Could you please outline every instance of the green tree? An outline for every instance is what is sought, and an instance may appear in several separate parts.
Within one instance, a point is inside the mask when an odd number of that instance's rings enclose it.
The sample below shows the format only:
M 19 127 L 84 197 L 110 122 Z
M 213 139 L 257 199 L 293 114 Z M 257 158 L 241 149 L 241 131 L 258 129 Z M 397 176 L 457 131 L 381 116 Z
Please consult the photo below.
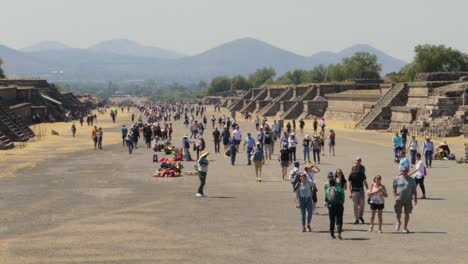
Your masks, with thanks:
M 326 79 L 327 82 L 340 82 L 346 80 L 347 77 L 346 72 L 346 71 L 343 65 L 339 64 L 335 64 L 335 65 L 332 64 L 327 66 L 326 75 L 327 76 Z
M 1 66 L 2 66 L 3 62 L 3 61 L 0 57 L 0 78 L 5 78 L 5 75 L 3 70 Z
M 207 91 L 208 94 L 211 95 L 221 92 L 229 91 L 231 88 L 231 80 L 229 77 L 223 76 L 220 76 L 213 78 L 211 81 Z
M 460 71 L 468 71 L 468 54 L 464 53 L 460 51 L 444 45 L 432 45 L 426 44 L 424 45 L 419 45 L 415 47 L 415 56 L 413 62 L 402 68 L 400 72 L 409 80 L 413 80 L 416 74 L 422 72 L 437 72 Z
M 244 76 L 240 75 L 236 76 L 231 79 L 231 89 L 232 91 L 239 90 L 247 90 L 251 88 L 252 88 L 252 86 Z
M 308 76 L 307 79 L 311 82 L 317 83 L 324 82 L 326 81 L 327 75 L 327 67 L 324 65 L 320 64 L 312 69 L 312 70 L 308 72 Z
M 249 75 L 249 82 L 251 83 L 253 87 L 259 87 L 264 84 L 273 82 L 273 78 L 275 77 L 276 73 L 274 69 L 270 67 L 271 68 L 262 68 L 258 69 L 253 73 Z
M 375 54 L 371 54 L 367 52 L 356 52 L 352 57 L 343 59 L 342 64 L 345 70 L 346 76 L 349 79 L 376 79 L 380 78 L 380 73 L 382 68 L 380 64 L 377 63 L 377 57 Z

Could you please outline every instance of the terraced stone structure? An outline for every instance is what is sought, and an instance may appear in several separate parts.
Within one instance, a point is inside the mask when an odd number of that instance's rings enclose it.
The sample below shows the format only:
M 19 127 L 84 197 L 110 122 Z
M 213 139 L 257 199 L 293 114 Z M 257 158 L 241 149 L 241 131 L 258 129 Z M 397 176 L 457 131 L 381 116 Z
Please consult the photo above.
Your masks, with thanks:
M 60 93 L 55 86 L 42 79 L 30 78 L 32 79 L 0 79 L 0 149 L 8 149 L 14 147 L 13 142 L 24 142 L 35 136 L 33 132 L 28 125 L 32 120 L 32 116 L 38 114 L 46 121 L 48 117 L 52 117 L 56 121 L 62 121 L 66 120 L 66 113 L 71 112 L 76 113 L 88 111 L 83 103 L 71 93 Z
M 220 98 L 221 105 L 226 107 L 231 111 L 250 112 L 256 115 L 278 119 L 309 119 L 315 117 L 323 117 L 327 119 L 343 120 L 355 122 L 356 127 L 364 129 L 386 129 L 405 125 L 414 130 L 436 130 L 438 136 L 455 136 L 461 133 L 468 135 L 468 72 L 450 72 L 448 73 L 421 73 L 416 76 L 416 82 L 402 83 L 384 83 L 379 80 L 366 80 L 347 83 L 317 83 L 301 85 L 284 85 L 268 86 L 252 89 L 241 96 Z

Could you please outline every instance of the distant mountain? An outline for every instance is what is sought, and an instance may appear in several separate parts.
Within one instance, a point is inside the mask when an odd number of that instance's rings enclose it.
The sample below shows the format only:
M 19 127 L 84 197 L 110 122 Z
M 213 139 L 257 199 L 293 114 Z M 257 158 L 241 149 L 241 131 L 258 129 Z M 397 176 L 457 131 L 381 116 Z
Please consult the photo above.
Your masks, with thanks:
M 191 69 L 201 76 L 226 75 L 232 76 L 239 74 L 249 74 L 261 67 L 273 67 L 277 73 L 282 73 L 291 70 L 301 68 L 310 68 L 315 65 L 305 57 L 273 46 L 265 42 L 250 38 L 243 38 L 226 43 L 206 51 L 198 55 L 193 56 L 180 59 L 178 63 L 182 70 L 188 71 Z
M 60 42 L 54 41 L 43 41 L 22 49 L 21 50 L 21 51 L 28 52 L 47 51 L 52 50 L 62 50 L 71 49 L 73 48 Z
M 382 64 L 382 71 L 384 74 L 392 72 L 396 72 L 400 70 L 404 66 L 408 63 L 404 61 L 391 56 L 382 51 L 375 48 L 369 45 L 365 44 L 357 44 L 343 50 L 336 54 L 340 59 L 340 60 L 344 58 L 353 56 L 357 52 L 367 52 L 376 55 L 380 64 Z
M 51 70 L 52 70 L 49 66 L 41 61 L 34 58 L 24 53 L 0 44 L 0 56 L 4 63 L 2 67 L 7 75 L 12 77 L 19 76 L 37 76 L 45 74 Z
M 133 41 L 125 39 L 115 39 L 101 42 L 88 48 L 89 50 L 103 52 L 132 56 L 153 58 L 164 59 L 172 59 L 184 57 L 186 55 L 173 51 L 159 48 L 155 47 L 145 46 Z
M 60 45 L 42 45 L 27 52 L 15 50 L 4 46 L 0 46 L 0 56 L 5 62 L 4 68 L 7 75 L 24 76 L 39 76 L 52 80 L 111 80 L 120 81 L 136 79 L 155 78 L 162 80 L 180 82 L 206 80 L 218 75 L 233 76 L 239 74 L 246 75 L 262 67 L 273 67 L 276 71 L 278 76 L 287 71 L 298 69 L 310 69 L 320 64 L 334 64 L 340 62 L 343 58 L 352 56 L 357 51 L 369 52 L 377 55 L 378 61 L 383 67 L 382 74 L 398 70 L 407 63 L 368 45 L 355 45 L 336 53 L 327 51 L 317 53 L 310 56 L 303 56 L 274 46 L 262 41 L 251 38 L 244 38 L 222 44 L 197 55 L 184 57 L 177 53 L 152 47 L 147 47 L 128 40 L 115 40 L 103 42 L 86 49 L 65 48 Z

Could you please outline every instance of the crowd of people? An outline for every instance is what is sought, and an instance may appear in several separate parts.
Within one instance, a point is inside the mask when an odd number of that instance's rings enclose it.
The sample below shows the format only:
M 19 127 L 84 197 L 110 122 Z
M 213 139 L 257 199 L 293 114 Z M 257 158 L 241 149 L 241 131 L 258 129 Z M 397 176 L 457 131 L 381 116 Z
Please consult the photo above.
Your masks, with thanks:
M 382 175 L 374 175 L 370 184 L 361 157 L 356 157 L 348 175 L 341 168 L 325 173 L 326 182 L 323 187 L 317 185 L 316 177 L 321 172 L 319 165 L 327 152 L 325 146 L 328 145 L 328 157 L 335 157 L 336 135 L 334 129 L 328 129 L 324 119 L 312 119 L 313 137 L 305 134 L 305 121 L 300 119 L 296 136 L 296 121 L 273 120 L 270 124 L 269 119 L 256 116 L 253 121 L 253 133 L 246 133 L 245 138 L 234 112 L 229 116 L 223 114 L 207 116 L 206 106 L 195 103 L 190 104 L 178 103 L 171 104 L 156 103 L 143 105 L 131 105 L 137 111 L 131 115 L 131 126 L 121 126 L 122 145 L 127 148 L 130 155 L 138 146 L 139 139 L 144 140 L 146 148 L 152 148 L 156 151 L 159 145 L 171 145 L 174 128 L 172 122 L 182 122 L 186 132 L 180 133 L 184 135 L 179 142 L 183 161 L 195 161 L 194 168 L 198 175 L 200 183 L 196 192 L 196 197 L 205 197 L 204 190 L 208 173 L 208 161 L 207 140 L 211 141 L 215 155 L 223 155 L 227 157 L 231 166 L 236 166 L 238 155 L 244 151 L 245 164 L 254 168 L 253 173 L 257 182 L 262 182 L 263 167 L 267 161 L 277 160 L 281 169 L 281 180 L 290 181 L 296 206 L 300 211 L 302 232 L 312 231 L 311 223 L 313 215 L 318 214 L 319 192 L 323 198 L 324 206 L 328 211 L 330 237 L 342 239 L 344 205 L 347 196 L 351 201 L 355 220 L 354 224 L 365 224 L 364 215 L 366 204 L 370 206 L 369 231 L 373 232 L 375 223 L 378 232 L 382 233 L 383 211 L 390 191 L 396 197 L 393 205 L 397 222 L 395 230 L 409 233 L 408 225 L 413 206 L 417 201 L 417 185 L 422 190 L 422 199 L 426 198 L 424 180 L 427 174 L 427 168 L 432 166 L 432 158 L 436 150 L 428 137 L 421 146 L 413 135 L 408 143 L 409 132 L 404 128 L 392 138 L 394 158 L 398 165 L 398 172 L 388 190 L 382 183 Z M 103 130 L 95 125 L 92 134 L 95 149 L 102 149 Z M 248 125 L 252 120 L 251 113 L 242 113 L 244 120 L 243 125 Z M 113 109 L 110 113 L 113 123 L 117 116 L 117 109 Z M 98 120 L 92 116 L 87 123 L 92 125 Z M 130 106 L 121 106 L 121 111 L 130 111 Z M 407 151 L 410 155 L 410 160 L 406 156 Z M 450 151 L 447 146 L 443 151 Z M 304 163 L 304 170 L 299 169 Z

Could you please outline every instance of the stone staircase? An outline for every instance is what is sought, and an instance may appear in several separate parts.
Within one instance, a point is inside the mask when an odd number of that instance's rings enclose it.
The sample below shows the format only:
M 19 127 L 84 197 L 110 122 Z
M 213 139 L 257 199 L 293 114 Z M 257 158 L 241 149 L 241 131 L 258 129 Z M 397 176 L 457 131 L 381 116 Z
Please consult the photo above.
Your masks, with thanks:
M 29 138 L 34 136 L 34 134 L 22 121 L 18 121 L 19 117 L 6 107 L 0 107 L 0 131 L 12 141 L 20 142 L 24 142 L 29 140 Z
M 262 89 L 262 91 L 255 96 L 251 101 L 240 110 L 240 112 L 252 112 L 255 110 L 256 106 L 256 102 L 257 100 L 261 100 L 266 97 L 267 93 L 267 91 L 266 89 Z
M 230 112 L 234 111 L 238 111 L 242 109 L 243 107 L 243 101 L 247 99 L 252 97 L 252 90 L 249 90 L 248 92 L 239 99 L 234 102 L 229 106 L 229 110 Z
M 296 119 L 300 116 L 302 115 L 304 107 L 303 101 L 307 99 L 308 97 L 311 99 L 315 96 L 317 92 L 317 88 L 313 87 L 312 89 L 308 89 L 304 94 L 294 100 L 297 102 L 293 105 L 281 115 L 281 119 Z
M 289 99 L 287 98 L 292 96 L 292 88 L 288 87 L 277 97 L 272 100 L 273 101 L 258 111 L 258 114 L 264 116 L 262 115 L 268 116 L 271 109 L 279 102 L 283 100 L 287 100 Z
M 6 135 L 1 132 L 0 133 L 0 150 L 5 150 L 9 149 L 14 148 L 14 143 L 10 141 L 10 140 Z
M 31 128 L 23 122 L 22 118 L 7 107 L 2 109 L 10 118 L 11 119 L 25 132 L 29 139 L 35 137 L 35 134 Z
M 399 98 L 403 93 L 408 92 L 407 84 L 396 84 L 385 93 L 377 102 L 367 114 L 366 114 L 357 122 L 356 127 L 363 129 L 370 129 L 374 121 L 378 120 L 378 119 L 382 114 L 384 110 L 392 106 L 396 106 Z M 397 104 L 400 105 L 402 104 Z

